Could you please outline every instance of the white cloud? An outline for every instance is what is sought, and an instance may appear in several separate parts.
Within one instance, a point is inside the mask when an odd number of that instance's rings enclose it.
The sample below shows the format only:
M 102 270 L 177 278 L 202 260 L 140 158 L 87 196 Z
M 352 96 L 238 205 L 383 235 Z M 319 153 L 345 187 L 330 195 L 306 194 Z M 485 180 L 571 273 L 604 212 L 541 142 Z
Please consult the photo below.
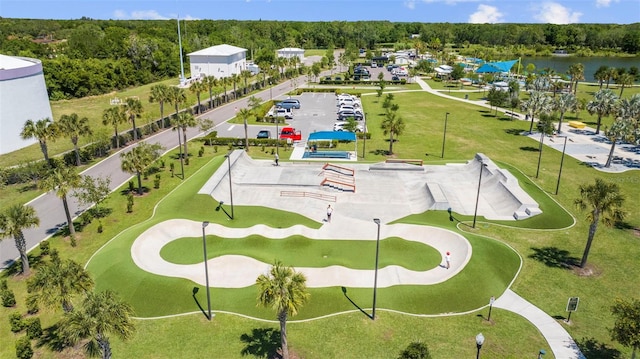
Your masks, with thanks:
M 404 6 L 412 10 L 415 8 L 415 0 L 406 0 L 408 1 L 404 1 Z
M 448 5 L 455 5 L 458 3 L 463 3 L 478 2 L 482 2 L 486 0 L 421 0 L 426 3 L 430 3 L 443 2 Z
M 596 0 L 596 7 L 598 8 L 605 7 L 609 7 L 612 2 L 617 2 L 620 0 Z
M 544 23 L 561 24 L 577 23 L 583 14 L 579 12 L 572 11 L 571 9 L 565 7 L 560 4 L 552 2 L 545 2 L 540 5 L 537 9 L 538 10 L 537 14 L 534 14 L 534 18 L 539 21 Z
M 477 7 L 477 11 L 470 15 L 468 21 L 470 23 L 477 23 L 481 24 L 488 23 L 494 23 L 503 22 L 504 18 L 503 14 L 499 11 L 497 7 L 481 4 Z
M 131 17 L 132 19 L 141 20 L 165 20 L 169 18 L 159 14 L 156 10 L 141 10 L 139 11 L 132 11 L 131 13 Z
M 114 13 L 114 18 L 117 19 L 126 19 L 127 17 L 127 15 L 125 11 L 121 10 L 115 10 Z

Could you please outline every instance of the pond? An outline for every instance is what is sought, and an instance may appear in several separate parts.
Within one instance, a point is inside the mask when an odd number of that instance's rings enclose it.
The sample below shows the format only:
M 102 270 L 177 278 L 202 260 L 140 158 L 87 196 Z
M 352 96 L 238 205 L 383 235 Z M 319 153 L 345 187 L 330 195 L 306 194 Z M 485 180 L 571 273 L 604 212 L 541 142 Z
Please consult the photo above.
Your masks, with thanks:
M 544 68 L 552 68 L 559 74 L 566 74 L 570 66 L 577 63 L 582 63 L 584 66 L 584 73 L 585 81 L 592 82 L 597 82 L 594 78 L 594 74 L 601 65 L 618 68 L 623 67 L 629 70 L 631 66 L 640 67 L 640 59 L 637 57 L 585 57 L 563 56 L 553 56 L 551 57 L 526 57 L 522 58 L 522 65 L 524 69 L 530 62 L 536 66 L 536 73 Z

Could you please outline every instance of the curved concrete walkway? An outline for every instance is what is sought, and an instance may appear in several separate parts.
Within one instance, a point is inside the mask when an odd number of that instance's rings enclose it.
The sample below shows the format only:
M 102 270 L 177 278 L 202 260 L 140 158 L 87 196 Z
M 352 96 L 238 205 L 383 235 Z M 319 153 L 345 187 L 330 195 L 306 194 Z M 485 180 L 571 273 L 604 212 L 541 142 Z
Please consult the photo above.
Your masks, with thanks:
M 388 287 L 396 285 L 424 285 L 435 284 L 446 281 L 461 271 L 470 260 L 472 253 L 471 245 L 464 237 L 454 232 L 439 228 L 404 224 L 382 225 L 380 238 L 399 237 L 407 240 L 419 242 L 434 248 L 443 255 L 442 265 L 426 271 L 415 271 L 394 265 L 380 268 L 378 272 L 378 287 Z M 189 237 L 198 237 L 202 235 L 202 223 L 183 219 L 173 219 L 155 225 L 144 232 L 136 239 L 131 249 L 131 254 L 134 261 L 141 269 L 154 274 L 189 279 L 204 286 L 205 282 L 202 262 L 188 265 L 171 263 L 162 258 L 160 252 L 165 245 L 177 239 Z M 333 222 L 316 229 L 298 225 L 282 229 L 259 225 L 248 228 L 231 228 L 211 223 L 205 230 L 206 234 L 230 238 L 242 238 L 252 235 L 259 235 L 276 240 L 296 235 L 319 240 L 376 240 L 375 233 L 363 233 L 355 228 L 376 228 L 369 223 L 356 223 L 350 219 L 350 231 L 343 231 L 343 226 Z M 210 286 L 221 288 L 239 288 L 255 285 L 255 278 L 264 273 L 268 273 L 271 264 L 258 261 L 252 258 L 238 255 L 225 255 L 208 260 L 208 267 L 216 269 L 210 273 Z M 319 287 L 340 286 L 364 288 L 372 288 L 373 270 L 358 270 L 336 265 L 315 268 L 299 267 L 295 268 L 306 275 L 308 287 Z M 444 254 L 448 251 L 453 253 L 450 269 L 444 268 Z
M 495 307 L 510 311 L 523 317 L 533 324 L 541 333 L 547 341 L 556 359 L 586 359 L 569 333 L 553 318 L 546 313 L 518 295 L 509 288 L 494 303 Z M 462 99 L 444 94 L 431 88 L 427 83 L 417 76 L 415 81 L 419 83 L 422 89 L 436 95 L 458 101 L 460 101 L 487 108 L 491 108 L 489 105 L 475 101 Z M 504 112 L 504 109 L 498 109 Z

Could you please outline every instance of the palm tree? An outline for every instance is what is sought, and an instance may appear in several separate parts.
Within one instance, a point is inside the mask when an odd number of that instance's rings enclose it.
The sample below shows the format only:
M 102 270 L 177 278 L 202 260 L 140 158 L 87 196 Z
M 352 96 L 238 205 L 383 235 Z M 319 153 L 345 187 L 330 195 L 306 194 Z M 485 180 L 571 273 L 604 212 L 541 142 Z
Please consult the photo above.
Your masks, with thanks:
M 140 118 L 144 110 L 141 102 L 138 98 L 130 97 L 125 100 L 125 102 L 123 106 L 123 110 L 126 116 L 127 120 L 132 123 L 133 133 L 133 140 L 137 141 L 138 137 L 136 124 L 135 121 L 136 118 Z
M 638 143 L 640 138 L 640 129 L 639 131 L 640 123 L 640 94 L 635 94 L 629 98 L 625 98 L 620 100 L 617 107 L 617 117 L 624 118 L 631 122 L 632 128 L 632 132 L 629 142 Z
M 138 194 L 142 195 L 142 188 L 141 175 L 160 155 L 162 148 L 159 144 L 149 144 L 145 142 L 141 142 L 130 151 L 120 154 L 121 162 L 121 169 L 126 172 L 137 175 L 138 185 Z
M 26 240 L 24 236 L 23 230 L 34 227 L 39 226 L 39 219 L 33 207 L 26 205 L 17 204 L 7 208 L 3 213 L 0 213 L 0 241 L 5 238 L 12 237 L 14 238 L 16 247 L 18 249 L 20 256 L 22 268 L 22 274 L 28 275 L 30 271 L 29 259 L 27 253 Z
M 69 167 L 58 167 L 51 170 L 48 175 L 40 183 L 41 188 L 47 191 L 55 191 L 56 196 L 62 200 L 70 235 L 72 239 L 71 244 L 75 247 L 75 230 L 68 204 L 67 196 L 72 190 L 81 186 L 82 177 L 77 172 L 75 168 Z
M 586 264 L 592 242 L 594 238 L 597 228 L 599 222 L 602 221 L 605 225 L 610 226 L 624 219 L 625 215 L 621 208 L 625 198 L 621 193 L 617 184 L 607 182 L 597 177 L 594 185 L 580 185 L 580 198 L 575 200 L 575 205 L 582 210 L 588 210 L 587 219 L 590 223 L 587 242 L 580 265 L 583 268 Z
M 625 73 L 619 75 L 616 80 L 616 83 L 620 85 L 620 92 L 619 97 L 622 97 L 623 89 L 624 91 L 625 86 L 629 86 L 633 85 L 634 81 L 634 76 L 630 74 L 625 72 Z
M 204 84 L 209 93 L 209 108 L 213 108 L 214 107 L 213 98 L 213 90 L 218 84 L 218 82 L 215 76 L 206 76 L 202 81 Z
M 205 91 L 206 89 L 206 84 L 205 84 L 201 81 L 196 81 L 191 84 L 189 88 L 191 92 L 196 94 L 198 105 L 197 109 L 197 113 L 200 114 L 202 110 L 201 101 L 201 96 L 200 98 L 201 93 Z
M 72 300 L 75 295 L 89 292 L 93 288 L 94 284 L 93 280 L 87 271 L 78 263 L 70 259 L 63 260 L 57 255 L 51 255 L 51 261 L 39 267 L 35 274 L 27 283 L 28 292 L 35 294 L 37 301 L 48 306 L 55 306 L 60 305 L 65 313 L 72 312 L 74 308 Z
M 385 135 L 389 134 L 389 155 L 393 154 L 394 135 L 398 136 L 402 134 L 405 128 L 405 123 L 403 119 L 397 115 L 397 111 L 400 105 L 397 104 L 393 104 L 385 111 L 385 119 L 382 121 L 381 126 Z
M 606 168 L 610 167 L 614 153 L 615 148 L 617 140 L 622 140 L 630 137 L 633 132 L 633 127 L 631 119 L 621 117 L 617 117 L 610 128 L 605 127 L 604 134 L 611 143 L 610 151 L 605 165 Z
M 589 101 L 586 107 L 587 110 L 591 115 L 596 114 L 598 115 L 597 122 L 597 126 L 595 134 L 599 134 L 601 123 L 602 117 L 608 117 L 615 109 L 615 105 L 617 101 L 618 97 L 614 94 L 612 90 L 608 89 L 603 89 L 595 93 L 593 101 Z
M 614 67 L 608 67 L 606 73 L 605 72 L 606 80 L 606 87 L 608 90 L 611 80 L 613 80 L 615 82 L 618 76 L 618 70 Z
M 110 359 L 112 355 L 109 339 L 109 335 L 114 335 L 124 341 L 130 339 L 136 330 L 131 318 L 134 314 L 133 308 L 127 303 L 123 301 L 113 291 L 108 290 L 98 293 L 89 292 L 78 309 L 66 314 L 60 323 L 61 335 L 75 345 L 80 342 L 89 339 L 84 345 L 85 352 L 90 356 L 99 356 L 103 359 Z
M 60 119 L 57 123 L 60 134 L 64 136 L 68 136 L 71 140 L 74 147 L 76 158 L 76 165 L 79 166 L 81 165 L 80 155 L 78 147 L 78 140 L 80 136 L 92 135 L 92 131 L 89 125 L 87 116 L 80 118 L 75 112 L 70 115 L 62 115 Z
M 552 110 L 553 102 L 551 98 L 542 91 L 531 91 L 529 99 L 523 102 L 521 106 L 522 110 L 527 112 L 527 113 L 531 119 L 529 134 L 532 134 L 534 119 L 536 115 L 543 114 L 549 114 Z
M 576 64 L 571 65 L 568 70 L 568 73 L 571 77 L 571 86 L 570 90 L 572 89 L 574 94 L 578 94 L 577 93 L 578 84 L 580 80 L 584 80 L 584 65 L 580 63 L 576 63 Z
M 27 120 L 20 135 L 22 139 L 30 139 L 34 138 L 38 140 L 40 145 L 41 150 L 44 156 L 45 161 L 49 163 L 48 150 L 48 141 L 54 141 L 58 136 L 57 126 L 52 122 L 50 118 L 44 118 L 35 122 L 32 120 Z
M 306 286 L 306 277 L 301 273 L 297 272 L 291 267 L 284 267 L 281 262 L 276 261 L 270 270 L 268 275 L 262 274 L 257 278 L 256 283 L 259 289 L 258 304 L 267 307 L 274 309 L 280 324 L 281 343 L 282 359 L 289 359 L 286 328 L 286 324 L 288 316 L 295 316 L 303 305 L 308 301 L 309 297 Z
M 104 110 L 102 117 L 102 122 L 105 126 L 109 125 L 113 126 L 115 132 L 116 146 L 117 150 L 120 147 L 118 131 L 118 125 L 127 121 L 126 115 L 121 109 L 120 107 L 111 107 Z
M 578 104 L 578 102 L 575 95 L 571 93 L 564 93 L 554 100 L 554 109 L 560 112 L 560 116 L 557 131 L 559 135 L 561 132 L 561 128 L 565 113 L 568 111 L 574 112 Z
M 608 67 L 604 65 L 601 65 L 594 73 L 594 79 L 596 79 L 599 83 L 599 89 L 602 89 L 603 83 L 607 80 L 608 72 Z
M 253 113 L 251 109 L 243 108 L 238 111 L 238 115 L 243 119 L 244 128 L 245 136 L 245 151 L 249 151 L 248 130 L 248 119 L 252 114 Z
M 168 99 L 169 103 L 173 104 L 175 108 L 175 111 L 176 117 L 179 112 L 179 109 L 180 105 L 186 103 L 186 95 L 184 89 L 174 86 L 170 87 L 169 88 L 168 95 L 169 101 Z
M 240 78 L 240 77 L 237 73 L 233 73 L 235 74 L 232 74 L 230 80 L 233 85 L 233 90 L 234 100 L 237 99 L 237 83 L 239 82 Z
M 184 156 L 188 157 L 186 129 L 189 127 L 193 127 L 197 125 L 197 122 L 193 115 L 188 111 L 184 111 L 179 113 L 173 123 L 174 127 L 178 127 L 182 129 L 183 139 L 184 152 Z
M 160 110 L 162 127 L 164 127 L 164 104 L 169 101 L 169 87 L 164 84 L 158 84 L 151 87 L 151 92 L 149 98 L 149 103 L 158 103 L 160 107 Z
M 227 103 L 229 100 L 227 96 L 227 87 L 230 83 L 231 81 L 229 77 L 222 77 L 220 80 L 221 85 L 223 86 L 224 92 L 224 103 Z
M 251 71 L 247 70 L 242 70 L 240 74 L 240 76 L 244 81 L 244 90 L 243 92 L 246 96 L 249 91 L 248 86 L 248 79 L 251 78 L 252 74 Z

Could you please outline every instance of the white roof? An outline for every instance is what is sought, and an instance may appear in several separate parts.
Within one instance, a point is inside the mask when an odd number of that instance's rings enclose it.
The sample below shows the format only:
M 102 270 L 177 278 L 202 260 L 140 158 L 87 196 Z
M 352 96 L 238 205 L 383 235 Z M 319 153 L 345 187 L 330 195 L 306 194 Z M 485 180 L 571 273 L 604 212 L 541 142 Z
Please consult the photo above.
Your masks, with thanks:
M 226 44 L 221 44 L 223 45 L 218 45 L 207 48 L 187 54 L 187 56 L 229 56 L 234 55 L 238 53 L 246 52 L 248 50 L 246 49 Z
M 0 54 L 0 70 L 7 70 L 28 67 L 32 66 L 35 64 L 33 61 L 29 61 L 21 58 L 5 55 Z
M 287 47 L 289 48 L 283 48 L 276 51 L 280 52 L 303 52 L 306 50 L 299 48 L 295 48 Z

